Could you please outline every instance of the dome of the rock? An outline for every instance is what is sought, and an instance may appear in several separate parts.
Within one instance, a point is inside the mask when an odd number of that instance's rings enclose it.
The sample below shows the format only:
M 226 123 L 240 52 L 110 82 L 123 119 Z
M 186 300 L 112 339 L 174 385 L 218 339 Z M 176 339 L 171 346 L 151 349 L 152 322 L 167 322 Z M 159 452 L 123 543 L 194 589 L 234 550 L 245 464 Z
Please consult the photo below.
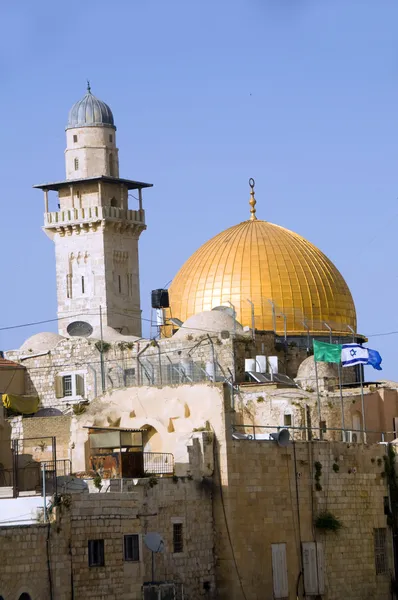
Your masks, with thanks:
M 350 291 L 343 277 L 330 260 L 316 247 L 298 234 L 279 226 L 256 218 L 254 206 L 256 202 L 252 190 L 252 213 L 251 218 L 218 234 L 203 245 L 187 260 L 175 277 L 169 289 L 171 312 L 172 316 L 184 322 L 194 314 L 211 310 L 217 306 L 231 304 L 235 307 L 237 321 L 244 326 L 252 327 L 252 310 L 250 300 L 254 305 L 255 329 L 283 332 L 285 327 L 288 335 L 301 335 L 309 331 L 327 332 L 329 327 L 335 332 L 350 333 L 350 327 L 356 331 L 356 310 Z

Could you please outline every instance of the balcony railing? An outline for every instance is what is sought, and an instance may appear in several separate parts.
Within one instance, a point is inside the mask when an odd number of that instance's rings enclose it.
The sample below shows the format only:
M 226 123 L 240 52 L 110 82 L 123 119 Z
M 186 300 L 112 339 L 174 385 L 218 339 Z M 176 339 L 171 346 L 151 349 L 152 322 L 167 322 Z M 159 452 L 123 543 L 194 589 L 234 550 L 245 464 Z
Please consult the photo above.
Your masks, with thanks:
M 105 219 L 116 220 L 121 220 L 140 223 L 145 223 L 145 214 L 143 210 L 127 210 L 116 207 L 96 206 L 91 207 L 66 209 L 55 212 L 47 212 L 44 216 L 44 221 L 45 227 L 53 227 L 75 223 L 86 223 L 100 221 Z
M 174 475 L 174 458 L 173 454 L 167 453 L 161 453 L 143 452 L 144 460 L 144 471 L 145 475 Z

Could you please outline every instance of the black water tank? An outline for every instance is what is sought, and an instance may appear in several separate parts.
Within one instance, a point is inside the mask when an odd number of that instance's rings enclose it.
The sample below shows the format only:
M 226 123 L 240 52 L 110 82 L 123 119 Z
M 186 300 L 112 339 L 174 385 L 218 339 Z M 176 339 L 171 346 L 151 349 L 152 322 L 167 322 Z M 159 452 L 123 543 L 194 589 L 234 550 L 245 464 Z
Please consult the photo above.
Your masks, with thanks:
M 166 289 L 158 289 L 152 291 L 151 296 L 152 308 L 157 309 L 165 308 L 169 308 L 169 297 L 168 290 Z

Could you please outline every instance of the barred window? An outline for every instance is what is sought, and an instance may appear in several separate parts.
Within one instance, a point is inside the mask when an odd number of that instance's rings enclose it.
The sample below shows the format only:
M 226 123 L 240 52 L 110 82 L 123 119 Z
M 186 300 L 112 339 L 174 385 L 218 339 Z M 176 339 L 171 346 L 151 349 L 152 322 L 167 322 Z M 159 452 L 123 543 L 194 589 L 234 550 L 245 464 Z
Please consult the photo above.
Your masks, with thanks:
M 89 567 L 97 567 L 104 566 L 104 539 L 97 539 L 95 540 L 88 540 L 88 559 Z
M 79 169 L 79 162 L 78 158 L 75 158 L 74 161 L 74 169 L 77 170 Z
M 387 547 L 387 541 L 386 528 L 378 528 L 374 530 L 374 544 L 375 562 L 376 574 L 383 574 L 388 572 Z
M 139 562 L 140 558 L 139 551 L 139 534 L 130 534 L 128 535 L 124 535 L 124 560 L 132 562 Z
M 72 396 L 72 375 L 67 375 L 62 378 L 63 386 L 63 397 Z
M 174 523 L 173 526 L 173 552 L 176 553 L 182 553 L 183 551 L 183 524 L 181 523 Z

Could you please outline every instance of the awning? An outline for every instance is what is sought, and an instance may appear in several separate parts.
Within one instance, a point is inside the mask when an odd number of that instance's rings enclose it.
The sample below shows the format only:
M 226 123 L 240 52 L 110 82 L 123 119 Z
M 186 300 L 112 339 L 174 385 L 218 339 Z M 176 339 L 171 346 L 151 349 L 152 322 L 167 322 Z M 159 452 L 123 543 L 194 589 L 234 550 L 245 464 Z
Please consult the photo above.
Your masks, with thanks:
M 39 398 L 31 396 L 20 396 L 9 394 L 2 394 L 2 402 L 5 408 L 10 409 L 20 414 L 32 414 L 37 412 L 39 405 Z

